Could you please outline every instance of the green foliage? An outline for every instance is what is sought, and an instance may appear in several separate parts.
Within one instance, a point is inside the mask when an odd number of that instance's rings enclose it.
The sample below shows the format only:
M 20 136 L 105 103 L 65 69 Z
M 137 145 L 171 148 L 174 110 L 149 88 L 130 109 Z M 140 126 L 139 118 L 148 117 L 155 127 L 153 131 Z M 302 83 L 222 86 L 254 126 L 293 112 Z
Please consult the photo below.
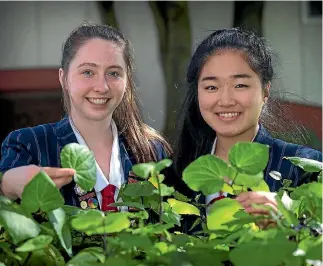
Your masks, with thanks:
M 308 183 L 296 188 L 291 187 L 291 180 L 284 179 L 278 172 L 272 172 L 270 176 L 277 182 L 281 182 L 281 189 L 276 193 L 277 213 L 268 206 L 252 205 L 265 211 L 262 215 L 256 216 L 246 213 L 238 201 L 232 198 L 218 200 L 209 207 L 199 201 L 200 193 L 193 200 L 163 184 L 165 178 L 160 172 L 171 165 L 171 161 L 167 159 L 156 163 L 151 162 L 134 166 L 132 170 L 142 181 L 125 185 L 120 191 L 122 201 L 110 205 L 115 206 L 127 206 L 135 209 L 134 212 L 104 212 L 97 210 L 85 210 L 63 205 L 62 197 L 58 189 L 49 177 L 43 172 L 38 173 L 25 188 L 20 205 L 4 197 L 0 197 L 0 264 L 7 265 L 128 265 L 222 265 L 229 261 L 236 266 L 263 265 L 273 266 L 287 265 L 306 266 L 318 261 L 322 261 L 322 187 L 321 178 L 316 182 Z M 262 176 L 268 160 L 268 146 L 252 143 L 238 143 L 230 151 L 228 163 L 212 155 L 202 156 L 190 164 L 183 173 L 183 179 L 190 188 L 206 195 L 222 190 L 236 196 L 249 190 L 256 191 L 270 191 Z M 93 155 L 75 144 L 62 151 L 62 165 L 76 169 L 75 181 L 84 189 L 93 188 Z M 292 157 L 287 159 L 304 170 L 322 175 L 322 164 L 312 160 Z M 182 226 L 186 216 L 193 218 L 191 226 Z M 271 226 L 261 226 L 265 219 L 272 221 Z M 181 230 L 186 227 L 190 232 Z
M 63 168 L 72 168 L 76 170 L 76 174 L 74 178 L 75 181 L 83 190 L 88 191 L 92 190 L 96 182 L 96 167 L 95 160 L 91 151 L 86 147 L 82 145 L 75 143 L 71 143 L 63 147 L 60 155 L 61 159 L 61 164 Z

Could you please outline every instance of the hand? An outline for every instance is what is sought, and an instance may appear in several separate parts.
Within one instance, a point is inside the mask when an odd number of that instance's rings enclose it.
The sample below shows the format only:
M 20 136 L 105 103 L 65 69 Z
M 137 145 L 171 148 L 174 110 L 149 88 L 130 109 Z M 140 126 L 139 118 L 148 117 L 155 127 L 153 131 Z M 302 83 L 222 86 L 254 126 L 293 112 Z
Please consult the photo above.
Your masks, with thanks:
M 236 198 L 238 201 L 243 207 L 247 213 L 258 216 L 259 215 L 269 215 L 269 211 L 261 208 L 261 206 L 259 206 L 259 208 L 251 206 L 254 204 L 258 205 L 262 205 L 272 207 L 273 211 L 277 212 L 277 203 L 275 198 L 276 194 L 277 193 L 258 191 L 260 192 L 254 192 L 250 191 L 252 192 L 243 192 L 239 194 Z M 269 219 L 265 219 L 258 222 L 257 223 L 258 226 L 262 229 L 266 228 L 270 225 L 276 224 L 273 220 Z
M 60 188 L 65 185 L 71 182 L 72 178 L 75 173 L 74 169 L 65 168 L 41 167 L 34 165 L 30 165 L 28 166 L 23 166 L 11 169 L 5 172 L 2 179 L 1 185 L 1 189 L 5 196 L 13 200 L 18 199 L 16 198 L 21 198 L 22 193 L 26 184 L 37 174 L 42 170 L 51 178 L 58 188 Z

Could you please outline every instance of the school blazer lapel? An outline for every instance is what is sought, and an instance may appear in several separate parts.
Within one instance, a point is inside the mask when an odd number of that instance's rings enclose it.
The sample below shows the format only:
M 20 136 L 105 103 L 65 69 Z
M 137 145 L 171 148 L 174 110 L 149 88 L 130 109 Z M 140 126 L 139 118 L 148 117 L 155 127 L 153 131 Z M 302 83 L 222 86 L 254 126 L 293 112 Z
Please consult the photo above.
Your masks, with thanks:
M 65 204 L 68 205 L 79 207 L 83 209 L 99 209 L 99 206 L 95 191 L 94 190 L 86 192 L 81 189 L 73 180 L 71 183 L 61 188 L 61 192 L 65 200 Z M 78 143 L 77 139 L 70 124 L 67 116 L 57 123 L 56 127 L 56 131 L 58 144 L 58 151 L 60 152 L 66 144 L 74 143 Z

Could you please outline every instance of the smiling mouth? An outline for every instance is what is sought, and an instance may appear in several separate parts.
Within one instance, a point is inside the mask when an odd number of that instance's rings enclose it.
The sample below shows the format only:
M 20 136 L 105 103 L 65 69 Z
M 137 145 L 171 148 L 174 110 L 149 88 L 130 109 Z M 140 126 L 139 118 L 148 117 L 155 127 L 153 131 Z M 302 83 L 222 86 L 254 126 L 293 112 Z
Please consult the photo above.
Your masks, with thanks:
M 85 98 L 91 103 L 97 105 L 103 105 L 107 103 L 109 99 L 105 98 Z
M 216 113 L 216 115 L 220 117 L 222 119 L 229 120 L 229 119 L 231 120 L 236 118 L 240 116 L 241 114 L 241 112 L 219 112 L 221 113 Z

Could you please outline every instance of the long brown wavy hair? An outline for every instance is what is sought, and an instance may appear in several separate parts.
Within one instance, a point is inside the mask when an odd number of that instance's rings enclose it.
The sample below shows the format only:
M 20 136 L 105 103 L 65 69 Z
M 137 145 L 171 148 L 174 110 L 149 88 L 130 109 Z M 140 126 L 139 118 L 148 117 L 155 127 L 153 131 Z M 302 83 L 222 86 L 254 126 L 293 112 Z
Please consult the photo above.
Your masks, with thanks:
M 127 87 L 121 102 L 114 112 L 112 116 L 117 126 L 119 133 L 125 137 L 128 147 L 136 159 L 137 163 L 156 161 L 157 157 L 155 146 L 157 141 L 163 146 L 166 156 L 170 155 L 171 148 L 167 141 L 155 130 L 143 122 L 138 106 L 138 99 L 136 93 L 136 86 L 133 77 L 133 59 L 131 45 L 129 41 L 125 39 L 122 33 L 116 29 L 108 25 L 100 25 L 87 22 L 74 29 L 70 34 L 64 43 L 62 49 L 62 54 L 61 67 L 65 73 L 68 73 L 69 66 L 79 48 L 86 42 L 92 39 L 97 38 L 113 42 L 123 50 L 123 55 L 127 68 Z M 63 88 L 63 99 L 65 111 L 69 114 L 71 101 L 68 93 Z

